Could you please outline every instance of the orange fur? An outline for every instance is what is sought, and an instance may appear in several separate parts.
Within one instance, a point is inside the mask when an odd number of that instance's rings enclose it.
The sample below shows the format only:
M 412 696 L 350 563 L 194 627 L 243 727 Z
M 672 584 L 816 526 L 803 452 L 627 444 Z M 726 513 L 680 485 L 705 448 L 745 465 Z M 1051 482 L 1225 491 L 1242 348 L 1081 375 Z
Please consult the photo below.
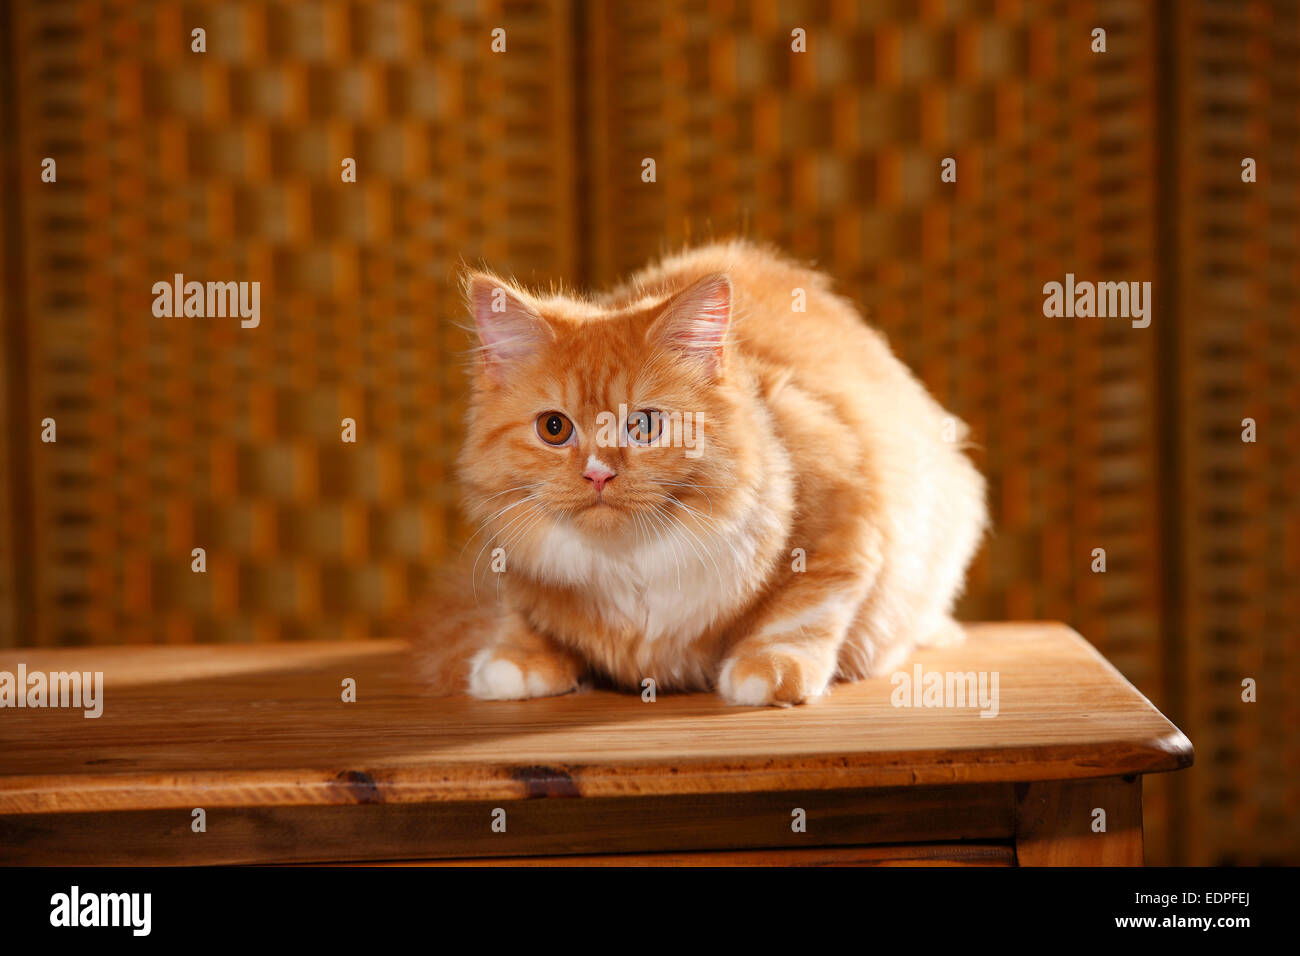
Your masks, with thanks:
M 460 463 L 466 508 L 479 530 L 469 549 L 473 586 L 450 586 L 432 607 L 420 641 L 422 667 L 437 692 L 467 691 L 481 697 L 529 697 L 568 692 L 588 675 L 634 690 L 650 677 L 660 690 L 715 688 L 732 703 L 791 705 L 823 693 L 835 678 L 854 679 L 895 668 L 916 645 L 952 637 L 951 607 L 987 523 L 983 479 L 961 450 L 966 428 L 940 407 L 848 302 L 831 291 L 827 277 L 753 244 L 736 240 L 690 250 L 647 268 L 613 291 L 593 297 L 532 293 L 486 273 L 468 276 L 467 295 L 482 343 L 475 361 L 467 436 Z M 671 444 L 646 447 L 609 441 L 620 409 L 664 412 Z M 564 434 L 560 413 L 573 423 L 568 445 L 554 447 L 541 437 L 547 427 Z M 703 415 L 698 433 L 685 433 L 672 414 Z M 791 311 L 796 288 L 806 294 L 806 312 Z M 596 480 L 608 471 L 615 474 L 598 494 Z

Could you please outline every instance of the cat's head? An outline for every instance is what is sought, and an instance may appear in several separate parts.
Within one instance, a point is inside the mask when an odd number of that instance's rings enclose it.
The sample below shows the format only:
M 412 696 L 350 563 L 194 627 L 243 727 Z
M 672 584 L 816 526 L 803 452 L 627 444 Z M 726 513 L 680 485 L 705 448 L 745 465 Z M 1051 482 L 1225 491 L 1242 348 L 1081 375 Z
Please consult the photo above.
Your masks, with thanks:
M 612 309 L 566 296 L 537 296 L 490 275 L 475 273 L 466 280 L 467 299 L 479 342 L 471 368 L 472 389 L 466 444 L 459 463 L 468 510 L 484 541 L 505 548 L 536 540 L 557 523 L 591 536 L 631 540 L 659 535 L 670 523 L 694 512 L 700 521 L 719 521 L 732 509 L 737 487 L 753 468 L 755 445 L 766 437 L 755 432 L 747 394 L 732 360 L 732 285 L 725 274 L 709 274 L 671 296 L 653 296 Z

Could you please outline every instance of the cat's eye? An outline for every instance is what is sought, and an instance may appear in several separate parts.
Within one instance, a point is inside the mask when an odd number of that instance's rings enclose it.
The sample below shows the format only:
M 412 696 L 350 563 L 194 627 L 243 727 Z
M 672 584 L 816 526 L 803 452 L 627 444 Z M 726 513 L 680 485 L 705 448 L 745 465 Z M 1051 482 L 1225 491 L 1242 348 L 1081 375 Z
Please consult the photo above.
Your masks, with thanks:
M 635 411 L 629 416 L 626 426 L 626 430 L 630 440 L 636 444 L 645 445 L 650 444 L 661 436 L 663 429 L 663 416 L 658 410 L 648 409 Z
M 567 443 L 573 434 L 574 426 L 568 417 L 559 412 L 551 411 L 540 414 L 536 420 L 536 427 L 539 437 L 548 444 L 555 446 L 561 446 Z

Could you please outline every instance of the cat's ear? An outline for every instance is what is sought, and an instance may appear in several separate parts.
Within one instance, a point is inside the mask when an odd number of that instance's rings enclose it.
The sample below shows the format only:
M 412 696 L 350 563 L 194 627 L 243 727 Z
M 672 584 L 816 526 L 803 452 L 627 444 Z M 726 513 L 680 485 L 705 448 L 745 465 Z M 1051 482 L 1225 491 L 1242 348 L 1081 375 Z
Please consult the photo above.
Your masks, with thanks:
M 501 280 L 488 274 L 472 273 L 466 279 L 466 295 L 480 342 L 480 352 L 487 375 L 495 381 L 501 381 L 512 366 L 528 358 L 554 338 L 554 332 L 534 307 Z
M 723 369 L 724 347 L 732 311 L 732 287 L 729 277 L 722 273 L 714 273 L 704 277 L 673 297 L 645 334 L 648 343 L 681 352 L 687 358 L 697 362 L 710 378 L 717 378 Z

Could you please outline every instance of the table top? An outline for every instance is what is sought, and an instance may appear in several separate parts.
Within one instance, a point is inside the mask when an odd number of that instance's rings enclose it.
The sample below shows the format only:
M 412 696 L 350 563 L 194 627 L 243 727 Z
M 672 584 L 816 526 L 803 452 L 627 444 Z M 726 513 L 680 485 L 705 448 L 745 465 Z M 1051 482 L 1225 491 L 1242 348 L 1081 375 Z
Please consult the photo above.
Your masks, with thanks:
M 598 691 L 514 703 L 426 697 L 413 677 L 403 641 L 217 646 L 149 646 L 0 650 L 0 672 L 103 671 L 103 716 L 87 719 L 78 708 L 0 708 L 0 814 L 195 807 L 521 799 L 542 796 L 643 796 L 1070 779 L 1175 770 L 1192 763 L 1191 742 L 1081 637 L 1061 623 L 969 624 L 964 644 L 918 652 L 896 675 L 836 686 L 830 695 L 796 708 L 734 708 L 710 694 L 661 694 L 651 703 L 640 695 Z M 964 684 L 946 674 L 985 674 L 986 706 L 927 706 Z M 356 680 L 356 702 L 342 701 L 344 679 Z M 907 686 L 918 674 L 922 692 Z

